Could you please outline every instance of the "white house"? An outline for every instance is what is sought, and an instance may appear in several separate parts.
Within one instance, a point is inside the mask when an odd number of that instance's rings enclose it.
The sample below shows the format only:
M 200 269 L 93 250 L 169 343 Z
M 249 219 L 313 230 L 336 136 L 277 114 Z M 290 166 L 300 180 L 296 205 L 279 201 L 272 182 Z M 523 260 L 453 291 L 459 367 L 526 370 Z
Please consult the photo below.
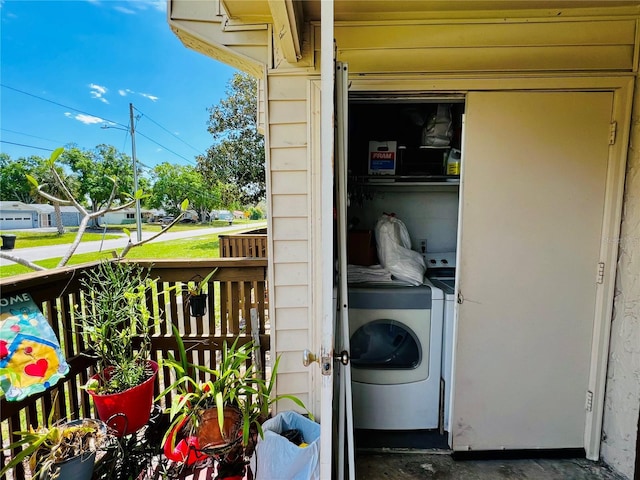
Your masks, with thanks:
M 53 207 L 45 204 L 27 204 L 17 201 L 0 201 L 0 229 L 4 230 L 37 228 L 51 226 L 50 217 L 50 213 L 53 212 Z
M 333 329 L 336 304 L 340 321 L 348 322 L 351 290 L 346 281 L 346 235 L 351 214 L 368 230 L 388 202 L 406 218 L 413 244 L 435 252 L 453 251 L 456 264 L 450 343 L 452 364 L 446 403 L 448 409 L 447 440 L 452 451 L 575 450 L 594 460 L 600 458 L 621 474 L 632 479 L 636 460 L 640 387 L 640 280 L 639 154 L 634 145 L 640 143 L 638 63 L 640 48 L 640 2 L 633 0 L 432 1 L 270 0 L 169 0 L 168 22 L 185 46 L 254 75 L 259 83 L 259 124 L 265 133 L 269 245 L 270 314 L 273 350 L 282 356 L 276 390 L 300 396 L 322 422 L 322 476 L 327 479 L 340 458 L 331 453 L 332 420 L 339 416 L 341 402 L 332 402 L 333 373 L 349 374 L 332 359 L 349 341 L 349 331 Z M 460 176 L 454 182 L 443 173 L 424 136 L 403 145 L 414 125 L 422 128 L 439 105 L 447 106 L 456 129 L 450 140 L 463 151 Z M 367 142 L 390 141 L 407 148 L 404 165 L 400 148 L 388 167 L 389 181 L 369 178 L 376 165 L 367 162 Z M 304 348 L 316 354 L 322 368 L 302 366 Z M 397 391 L 392 377 L 380 382 Z

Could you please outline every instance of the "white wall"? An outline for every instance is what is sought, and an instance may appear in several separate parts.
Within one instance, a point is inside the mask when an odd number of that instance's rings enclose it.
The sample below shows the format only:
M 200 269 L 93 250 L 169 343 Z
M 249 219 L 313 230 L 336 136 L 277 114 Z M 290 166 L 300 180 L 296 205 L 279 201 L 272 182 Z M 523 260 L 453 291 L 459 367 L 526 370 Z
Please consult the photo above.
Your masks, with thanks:
M 352 205 L 348 212 L 349 221 L 353 228 L 357 229 L 374 230 L 376 222 L 383 213 L 394 213 L 406 226 L 412 241 L 412 249 L 419 251 L 419 242 L 422 238 L 427 240 L 427 251 L 434 252 L 456 251 L 457 224 L 458 218 L 458 186 L 437 187 L 427 187 L 406 191 L 399 187 L 380 187 L 370 188 L 373 198 L 364 200 L 361 207 L 352 198 Z
M 619 243 L 619 254 L 609 356 L 601 454 L 604 461 L 620 473 L 631 479 L 634 473 L 638 418 L 640 405 L 640 90 L 640 83 L 637 79 L 629 149 L 623 212 L 623 219 L 619 238 L 611 240 Z

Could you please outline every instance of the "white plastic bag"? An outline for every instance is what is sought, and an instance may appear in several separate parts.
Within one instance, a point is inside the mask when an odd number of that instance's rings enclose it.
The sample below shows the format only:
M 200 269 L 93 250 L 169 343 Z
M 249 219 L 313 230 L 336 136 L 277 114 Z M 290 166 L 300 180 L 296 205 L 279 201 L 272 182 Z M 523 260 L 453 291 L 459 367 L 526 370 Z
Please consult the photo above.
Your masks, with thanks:
M 393 277 L 409 283 L 413 285 L 420 285 L 423 283 L 426 267 L 424 260 L 421 254 L 415 251 L 411 250 L 411 241 L 406 227 L 402 221 L 393 215 L 383 214 L 379 219 L 376 225 L 375 229 L 378 257 L 382 266 L 391 272 Z
M 318 480 L 319 475 L 320 425 L 293 411 L 284 411 L 263 423 L 264 438 L 259 437 L 254 454 L 251 458 L 250 466 L 256 480 Z M 280 434 L 285 431 L 294 429 L 298 430 L 307 446 L 303 447 L 296 445 Z

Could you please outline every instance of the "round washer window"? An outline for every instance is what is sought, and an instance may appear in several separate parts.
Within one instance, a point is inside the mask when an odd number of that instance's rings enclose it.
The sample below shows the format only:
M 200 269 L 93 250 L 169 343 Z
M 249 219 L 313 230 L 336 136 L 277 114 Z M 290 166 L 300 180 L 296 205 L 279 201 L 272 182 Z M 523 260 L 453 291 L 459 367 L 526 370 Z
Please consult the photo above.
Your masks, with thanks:
M 421 362 L 421 347 L 414 332 L 407 326 L 391 319 L 380 319 L 366 324 L 357 329 L 351 337 L 350 341 L 351 361 L 354 368 L 415 369 Z

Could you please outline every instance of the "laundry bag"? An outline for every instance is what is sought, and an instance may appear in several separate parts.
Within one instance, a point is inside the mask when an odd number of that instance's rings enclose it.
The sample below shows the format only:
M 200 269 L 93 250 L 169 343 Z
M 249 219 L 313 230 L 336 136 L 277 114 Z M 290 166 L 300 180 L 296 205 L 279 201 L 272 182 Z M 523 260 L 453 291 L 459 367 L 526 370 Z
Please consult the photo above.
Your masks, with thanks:
M 319 480 L 320 425 L 293 411 L 285 411 L 264 422 L 263 427 L 264 437 L 259 439 L 250 462 L 250 467 L 256 480 Z M 295 443 L 282 435 L 291 432 L 296 432 L 298 439 Z
M 405 224 L 393 214 L 383 214 L 378 220 L 375 229 L 375 233 L 378 257 L 381 265 L 389 271 L 394 278 L 416 286 L 422 284 L 426 270 L 426 265 L 421 254 L 411 249 L 411 241 Z

